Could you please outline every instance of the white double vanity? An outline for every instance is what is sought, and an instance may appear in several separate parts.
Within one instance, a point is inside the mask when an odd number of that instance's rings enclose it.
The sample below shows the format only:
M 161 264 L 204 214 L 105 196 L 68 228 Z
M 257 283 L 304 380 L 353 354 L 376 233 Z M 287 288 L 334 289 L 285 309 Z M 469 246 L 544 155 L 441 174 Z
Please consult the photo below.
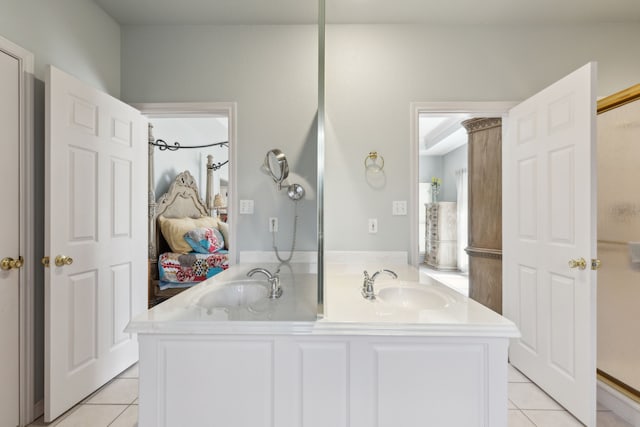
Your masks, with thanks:
M 283 293 L 278 299 L 268 299 L 267 281 L 246 277 L 247 271 L 258 266 L 276 272 L 278 265 L 240 264 L 144 313 L 129 324 L 127 331 L 137 333 L 140 347 L 139 427 L 207 426 L 244 427 L 401 427 L 436 426 L 459 427 L 507 427 L 507 351 L 509 339 L 520 334 L 513 323 L 492 311 L 419 273 L 414 267 L 386 265 L 364 266 L 326 265 L 324 317 L 317 319 L 315 266 L 306 264 L 281 265 L 279 275 Z M 382 274 L 375 282 L 375 299 L 369 300 L 362 297 L 363 270 L 374 271 L 383 267 L 396 271 L 398 280 Z

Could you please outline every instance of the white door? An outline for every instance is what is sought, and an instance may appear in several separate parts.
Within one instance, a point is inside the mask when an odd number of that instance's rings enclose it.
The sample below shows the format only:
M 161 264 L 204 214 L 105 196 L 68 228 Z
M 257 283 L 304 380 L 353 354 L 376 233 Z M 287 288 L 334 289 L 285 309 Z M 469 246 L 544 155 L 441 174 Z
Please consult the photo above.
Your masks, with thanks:
M 0 273 L 0 426 L 17 426 L 19 421 L 19 388 L 20 329 L 19 325 L 20 289 L 20 271 L 9 263 L 10 259 L 17 260 L 20 254 L 20 172 L 19 168 L 20 160 L 20 68 L 19 59 L 5 52 L 0 47 L 0 145 L 2 152 L 0 159 L 3 181 L 2 203 L 0 209 L 0 219 L 2 226 L 0 242 L 0 256 L 5 262 Z
M 45 215 L 45 251 L 50 257 L 50 266 L 45 273 L 45 421 L 51 421 L 139 359 L 136 337 L 122 332 L 131 317 L 146 309 L 147 282 L 146 259 L 147 234 L 146 191 L 147 168 L 146 123 L 137 110 L 108 95 L 98 91 L 53 67 L 49 67 L 46 78 Z
M 596 258 L 595 139 L 596 100 L 595 96 L 596 64 L 590 63 L 510 110 L 503 148 L 503 282 L 504 315 L 518 324 L 522 336 L 510 346 L 510 361 L 587 426 L 595 426 L 596 394 L 596 272 L 591 270 L 591 259 Z M 570 268 L 569 260 L 586 260 L 586 268 Z

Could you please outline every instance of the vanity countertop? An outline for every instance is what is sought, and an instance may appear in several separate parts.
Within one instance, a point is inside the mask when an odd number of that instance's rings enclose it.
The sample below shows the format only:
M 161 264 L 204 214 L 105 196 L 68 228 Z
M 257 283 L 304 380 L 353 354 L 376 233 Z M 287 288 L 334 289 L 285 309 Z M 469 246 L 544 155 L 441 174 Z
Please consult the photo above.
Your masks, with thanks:
M 370 266 L 356 267 L 352 265 L 328 264 L 325 269 L 325 293 L 324 316 L 319 319 L 316 313 L 317 277 L 315 264 L 296 263 L 281 266 L 279 272 L 283 294 L 281 298 L 274 300 L 262 298 L 253 303 L 224 306 L 204 304 L 206 295 L 230 283 L 246 283 L 254 285 L 265 276 L 249 278 L 245 275 L 251 268 L 262 267 L 272 272 L 279 268 L 277 264 L 239 264 L 190 289 L 183 292 L 137 316 L 126 328 L 127 332 L 147 334 L 194 334 L 283 335 L 298 334 L 343 335 L 451 336 L 486 337 L 516 337 L 520 334 L 513 322 L 419 272 L 414 266 L 383 266 L 396 272 L 399 278 L 394 280 L 387 275 L 380 275 L 375 284 L 376 300 L 366 300 L 360 293 L 365 269 L 372 273 L 376 270 Z

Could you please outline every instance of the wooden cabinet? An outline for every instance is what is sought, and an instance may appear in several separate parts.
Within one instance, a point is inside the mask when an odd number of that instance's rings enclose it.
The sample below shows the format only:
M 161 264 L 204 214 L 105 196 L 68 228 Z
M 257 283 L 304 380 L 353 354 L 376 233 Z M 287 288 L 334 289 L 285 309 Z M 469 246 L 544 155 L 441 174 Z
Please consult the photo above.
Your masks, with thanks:
M 469 297 L 492 309 L 498 313 L 502 313 L 502 196 L 501 186 L 502 180 L 501 118 L 476 118 L 462 122 L 468 133 L 468 179 L 469 201 L 468 246 L 465 250 L 469 256 Z
M 425 263 L 430 266 L 442 270 L 453 270 L 457 269 L 457 202 L 437 202 L 425 204 L 426 219 L 425 252 Z

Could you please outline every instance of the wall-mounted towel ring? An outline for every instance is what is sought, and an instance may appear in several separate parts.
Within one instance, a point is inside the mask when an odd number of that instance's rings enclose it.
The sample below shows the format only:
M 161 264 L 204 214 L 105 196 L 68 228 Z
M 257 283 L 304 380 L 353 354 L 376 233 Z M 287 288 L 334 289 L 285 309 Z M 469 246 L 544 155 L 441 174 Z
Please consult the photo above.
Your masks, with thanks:
M 364 161 L 365 169 L 369 171 L 378 172 L 382 171 L 384 167 L 384 158 L 375 151 L 371 151 L 365 158 Z

